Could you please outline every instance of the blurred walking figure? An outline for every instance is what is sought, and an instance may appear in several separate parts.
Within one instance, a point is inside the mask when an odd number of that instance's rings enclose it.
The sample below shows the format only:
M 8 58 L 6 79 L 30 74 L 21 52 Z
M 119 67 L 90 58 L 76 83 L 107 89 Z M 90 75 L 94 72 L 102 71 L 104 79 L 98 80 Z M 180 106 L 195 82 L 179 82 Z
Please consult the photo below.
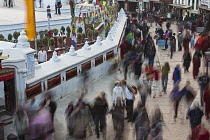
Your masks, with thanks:
M 181 92 L 180 95 L 181 96 L 185 96 L 183 97 L 185 101 L 186 102 L 182 102 L 185 103 L 181 106 L 183 106 L 183 110 L 182 111 L 183 115 L 187 115 L 185 114 L 191 105 L 197 94 L 193 87 L 190 85 L 190 81 L 188 81 L 190 80 L 186 81 L 186 85 L 184 87 L 180 92 Z M 187 116 L 182 117 L 184 118 Z
M 195 40 L 195 35 L 196 34 L 192 33 L 190 42 L 191 46 L 191 48 L 194 48 Z
M 204 73 L 200 75 L 198 79 L 198 81 L 200 88 L 200 101 L 202 107 L 203 105 L 203 96 L 205 88 L 207 87 L 210 80 L 206 73 Z
M 162 137 L 163 130 L 162 132 L 163 118 L 160 108 L 157 106 L 152 116 L 151 132 L 151 134 L 152 140 L 160 140 L 164 139 Z
M 208 130 L 204 127 L 204 124 L 200 124 L 202 125 L 198 125 L 195 129 L 193 129 L 189 138 L 191 139 L 189 140 L 209 140 L 210 136 L 210 134 Z
M 174 86 L 172 91 L 171 92 L 170 97 L 171 99 L 174 103 L 174 109 L 175 113 L 174 117 L 174 121 L 176 121 L 177 116 L 178 112 L 179 103 L 181 99 L 181 93 L 179 89 L 179 85 L 180 81 L 177 81 Z
M 168 75 L 170 71 L 170 66 L 168 62 L 165 62 L 163 66 L 162 67 L 162 76 L 161 78 L 163 91 L 166 95 L 168 80 Z
M 43 8 L 43 0 L 39 0 L 39 3 L 40 7 L 38 8 Z
M 96 128 L 95 129 L 97 137 L 98 138 L 100 138 L 99 127 L 99 122 L 100 124 L 100 131 L 103 132 L 103 138 L 106 139 L 106 115 L 108 111 L 108 104 L 105 96 L 105 92 L 101 92 L 99 96 L 97 97 L 96 98 L 94 104 L 93 111 L 94 109 L 95 125 Z
M 56 111 L 57 107 L 57 103 L 56 102 L 52 100 L 52 95 L 51 94 L 47 94 L 45 101 L 47 106 L 49 107 L 49 110 L 51 114 L 51 119 L 53 123 L 54 121 L 54 115 Z
M 121 140 L 122 138 L 122 136 L 124 128 L 124 109 L 121 99 L 122 98 L 118 96 L 117 99 L 116 105 L 113 107 L 112 114 L 114 128 L 116 131 L 116 137 L 114 137 L 118 140 Z
M 201 124 L 202 116 L 204 115 L 200 108 L 199 109 L 199 104 L 200 103 L 196 102 L 194 103 L 194 107 L 189 109 L 189 111 L 187 113 L 187 120 L 189 117 L 191 128 L 191 130 L 194 130 L 197 126 Z M 196 131 L 192 131 L 192 137 L 193 139 L 196 135 Z
M 84 103 L 82 103 L 72 112 L 71 117 L 74 119 L 73 122 L 74 120 L 73 124 L 74 122 L 73 127 L 73 137 L 79 139 L 85 139 L 86 135 L 86 129 L 87 123 L 88 119 L 87 121 L 87 116 L 86 107 Z
M 141 105 L 139 102 L 138 107 L 138 111 L 140 111 L 136 114 L 135 112 L 135 119 L 134 117 L 135 124 L 136 136 L 136 140 L 147 140 L 147 138 L 150 132 L 150 123 L 148 115 L 146 108 L 143 107 L 141 110 Z
M 199 69 L 201 65 L 201 59 L 199 55 L 197 55 L 199 54 L 195 52 L 194 56 L 193 57 L 193 78 L 196 79 L 198 77 Z
M 133 110 L 134 96 L 135 92 L 133 88 L 129 85 L 127 83 L 125 79 L 124 81 L 123 79 L 122 84 L 124 88 L 124 90 L 126 97 L 126 105 L 127 117 L 124 119 L 128 119 L 128 122 L 131 122 L 132 120 L 133 114 Z
M 172 77 L 174 82 L 174 86 L 178 81 L 181 81 L 181 73 L 180 64 L 177 64 L 175 68 L 173 73 L 173 77 Z
M 115 83 L 115 87 L 114 87 L 112 96 L 113 100 L 113 105 L 114 107 L 117 103 L 117 98 L 120 97 L 121 99 L 122 104 L 124 107 L 124 99 L 125 99 L 123 90 L 121 86 L 120 85 L 120 81 L 116 81 Z
M 170 47 L 170 59 L 172 59 L 174 50 L 174 41 L 171 37 L 170 39 L 170 43 L 169 41 Z
M 15 131 L 16 130 L 19 140 L 26 140 L 25 135 L 27 134 L 27 130 L 29 126 L 29 122 L 27 114 L 20 105 L 17 109 L 17 110 L 15 114 L 13 123 L 14 127 Z
M 179 32 L 177 39 L 178 37 L 178 51 L 182 51 L 182 46 L 183 40 L 183 36 L 181 32 Z
M 148 54 L 149 64 L 151 66 L 155 65 L 154 64 L 154 59 L 156 54 L 156 50 L 154 46 L 149 46 Z
M 186 50 L 183 55 L 183 65 L 185 74 L 187 72 L 189 72 L 190 62 L 191 64 L 191 55 L 189 51 L 190 50 Z
M 147 97 L 149 92 L 150 92 L 150 88 L 147 80 L 145 76 L 144 75 L 143 79 L 138 88 L 140 96 L 141 96 L 142 105 L 145 106 L 146 104 Z
M 205 113 L 206 119 L 209 119 L 210 111 L 210 82 L 206 88 L 205 88 L 203 97 L 203 101 L 205 109 Z
M 74 109 L 73 103 L 69 103 L 69 104 L 66 109 L 65 112 L 65 116 L 68 132 L 69 136 L 72 136 L 73 134 L 74 125 L 73 124 L 75 120 L 74 119 L 71 115 Z
M 139 79 L 140 75 L 141 77 L 142 63 L 142 55 L 138 55 L 134 61 L 133 64 L 134 69 L 134 73 L 136 77 L 136 79 Z
M 51 114 L 49 110 L 49 108 L 45 107 L 46 103 L 45 101 L 44 101 L 40 103 L 39 108 L 37 113 L 33 118 L 31 121 L 31 126 L 32 124 L 31 129 L 32 129 L 31 132 L 31 139 L 37 139 L 42 140 L 40 139 L 50 140 L 54 140 L 54 128 L 52 120 Z

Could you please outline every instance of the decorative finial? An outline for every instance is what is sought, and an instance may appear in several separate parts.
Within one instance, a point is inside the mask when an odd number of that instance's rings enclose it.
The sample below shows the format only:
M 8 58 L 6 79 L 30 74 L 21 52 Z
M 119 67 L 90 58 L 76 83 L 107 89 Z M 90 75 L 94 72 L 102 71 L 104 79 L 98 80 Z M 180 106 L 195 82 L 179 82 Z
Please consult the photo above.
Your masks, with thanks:
M 57 52 L 55 51 L 54 50 L 52 58 L 49 60 L 52 60 L 56 62 L 60 60 L 57 55 Z
M 102 43 L 101 42 L 101 38 L 102 37 L 98 36 L 96 42 L 96 43 L 99 47 Z
M 30 44 L 28 42 L 28 37 L 26 35 L 25 31 L 21 31 L 20 34 L 20 36 L 18 38 L 18 42 L 16 46 L 18 48 L 30 48 Z
M 86 40 L 84 47 L 83 45 L 84 50 L 85 49 L 88 50 L 92 49 L 91 48 Z
M 71 45 L 70 49 L 68 53 L 68 54 L 72 56 L 76 56 L 77 54 L 75 51 L 75 50 L 73 46 L 74 45 Z

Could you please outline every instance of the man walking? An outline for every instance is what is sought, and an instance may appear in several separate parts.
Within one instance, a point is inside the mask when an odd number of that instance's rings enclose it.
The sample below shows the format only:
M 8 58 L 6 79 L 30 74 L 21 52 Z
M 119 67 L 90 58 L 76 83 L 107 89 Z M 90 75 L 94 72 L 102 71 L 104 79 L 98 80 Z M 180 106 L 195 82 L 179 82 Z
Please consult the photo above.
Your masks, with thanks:
M 123 79 L 122 84 L 124 88 L 124 90 L 126 97 L 126 103 L 127 117 L 124 119 L 128 119 L 128 122 L 131 122 L 132 121 L 133 113 L 133 109 L 134 97 L 135 91 L 129 84 L 128 86 L 126 80 L 124 80 Z
M 100 124 L 100 129 L 102 133 L 103 131 L 103 136 L 105 140 L 106 128 L 106 114 L 108 111 L 108 104 L 105 96 L 105 92 L 101 92 L 99 96 L 95 99 L 93 110 L 94 110 L 95 122 L 95 129 L 97 137 L 98 138 L 100 138 L 99 127 L 99 122 Z
M 124 98 L 125 100 L 124 93 L 122 87 L 120 87 L 120 82 L 118 81 L 115 82 L 115 87 L 114 87 L 112 96 L 113 100 L 113 106 L 115 106 L 117 102 L 117 98 L 120 97 L 123 104 L 124 106 Z
M 199 75 L 198 81 L 200 88 L 200 98 L 201 106 L 203 106 L 203 99 L 202 101 L 203 97 L 204 90 L 208 84 L 210 79 L 209 78 L 205 73 L 203 74 L 200 76 Z

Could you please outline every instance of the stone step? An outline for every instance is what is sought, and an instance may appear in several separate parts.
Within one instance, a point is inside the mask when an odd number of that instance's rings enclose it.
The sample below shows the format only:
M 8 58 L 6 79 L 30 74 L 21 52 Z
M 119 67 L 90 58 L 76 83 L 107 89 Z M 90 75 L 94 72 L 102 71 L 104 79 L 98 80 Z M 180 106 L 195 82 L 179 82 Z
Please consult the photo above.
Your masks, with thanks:
M 0 115 L 0 121 L 4 123 L 4 126 L 7 125 L 11 124 L 12 122 L 13 117 L 5 114 L 1 114 L 3 115 Z
M 3 106 L 0 106 L 0 116 L 4 114 L 5 114 L 5 106 L 1 105 Z

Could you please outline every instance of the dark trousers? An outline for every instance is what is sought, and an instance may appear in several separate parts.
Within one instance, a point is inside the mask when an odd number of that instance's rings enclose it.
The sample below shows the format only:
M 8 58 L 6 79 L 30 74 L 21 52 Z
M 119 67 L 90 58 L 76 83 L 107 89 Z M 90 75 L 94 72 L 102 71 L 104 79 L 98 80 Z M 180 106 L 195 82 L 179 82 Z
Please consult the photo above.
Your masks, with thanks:
M 19 140 L 25 140 L 25 135 L 18 135 Z
M 40 8 L 43 7 L 42 2 L 42 0 L 39 0 Z
M 181 46 L 182 42 L 178 42 L 178 47 L 179 51 L 182 51 L 182 44 Z
M 124 67 L 124 77 L 126 81 L 127 78 L 128 66 L 128 65 Z
M 104 115 L 95 115 L 95 127 L 96 135 L 99 136 L 99 122 L 100 124 L 100 129 L 103 131 L 105 129 L 106 125 L 106 116 Z
M 126 99 L 126 104 L 127 118 L 130 120 L 132 120 L 133 114 L 133 100 L 130 100 Z
M 202 107 L 203 105 L 203 96 L 205 87 L 206 86 L 200 85 L 200 103 Z
M 61 12 L 59 7 L 58 9 L 58 5 L 60 4 L 55 4 L 55 14 L 59 14 L 60 16 Z
M 141 98 L 142 104 L 144 107 L 146 103 L 146 96 L 144 95 L 142 96 L 141 94 Z
M 170 56 L 171 60 L 173 56 L 173 47 L 170 48 L 170 54 L 171 52 Z
M 175 101 L 174 108 L 175 106 L 175 113 L 174 118 L 177 118 L 178 110 L 179 105 L 179 101 Z

